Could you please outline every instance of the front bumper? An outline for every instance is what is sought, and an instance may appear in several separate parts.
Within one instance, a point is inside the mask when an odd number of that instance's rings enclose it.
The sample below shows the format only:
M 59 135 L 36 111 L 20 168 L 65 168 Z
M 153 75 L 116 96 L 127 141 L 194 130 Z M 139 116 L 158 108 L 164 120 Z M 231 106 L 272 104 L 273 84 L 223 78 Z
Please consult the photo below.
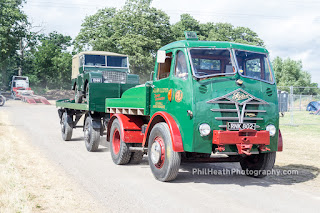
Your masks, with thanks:
M 235 131 L 231 131 L 213 130 L 213 139 L 212 143 L 218 146 L 218 151 L 221 152 L 225 150 L 224 146 L 227 145 L 236 145 L 239 154 L 243 154 L 250 155 L 252 154 L 250 152 L 253 145 L 257 145 L 260 152 L 268 151 L 271 150 L 265 146 L 270 144 L 270 137 L 269 132 L 264 130 L 260 131 L 253 130 L 249 129 L 245 129 L 243 130 Z

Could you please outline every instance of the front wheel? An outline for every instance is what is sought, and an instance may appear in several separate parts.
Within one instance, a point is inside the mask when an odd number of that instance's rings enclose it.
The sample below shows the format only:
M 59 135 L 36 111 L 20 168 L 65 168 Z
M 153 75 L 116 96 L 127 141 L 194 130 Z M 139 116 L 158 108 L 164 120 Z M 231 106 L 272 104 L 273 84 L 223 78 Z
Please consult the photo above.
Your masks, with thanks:
M 276 153 L 277 152 L 268 152 L 270 153 L 265 153 L 255 154 L 245 157 L 240 161 L 240 164 L 243 170 L 246 170 L 246 175 L 257 178 L 261 178 L 266 176 L 268 171 L 272 170 L 273 167 L 275 163 Z
M 72 125 L 72 117 L 69 116 L 67 112 L 64 112 L 61 118 L 60 125 L 61 123 L 61 129 L 62 137 L 64 141 L 70 141 L 72 137 L 73 128 Z
M 87 150 L 87 151 L 92 152 L 97 151 L 99 146 L 100 140 L 100 129 L 94 129 L 92 123 L 93 122 L 91 117 L 89 116 L 88 116 L 85 121 L 84 132 L 84 137 L 85 143 Z
M 174 152 L 172 146 L 172 142 L 169 128 L 167 124 L 162 122 L 155 125 L 152 129 L 149 137 L 148 144 L 148 158 L 150 167 L 153 174 L 155 178 L 159 180 L 164 182 L 174 180 L 178 174 L 181 161 L 181 156 L 179 152 Z
M 110 151 L 112 159 L 115 164 L 120 165 L 128 164 L 131 158 L 131 153 L 129 149 L 129 145 L 122 140 L 121 135 L 121 130 L 120 125 L 118 119 L 115 119 L 112 124 L 111 129 L 110 136 L 111 134 L 110 147 Z

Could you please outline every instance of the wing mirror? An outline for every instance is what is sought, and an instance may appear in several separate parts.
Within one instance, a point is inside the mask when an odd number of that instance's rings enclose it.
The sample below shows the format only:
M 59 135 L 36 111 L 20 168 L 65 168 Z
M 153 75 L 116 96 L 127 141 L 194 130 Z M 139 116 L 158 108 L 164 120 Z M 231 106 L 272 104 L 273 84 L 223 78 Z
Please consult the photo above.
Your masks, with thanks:
M 158 50 L 157 53 L 157 63 L 165 63 L 166 56 L 166 52 L 163 50 Z

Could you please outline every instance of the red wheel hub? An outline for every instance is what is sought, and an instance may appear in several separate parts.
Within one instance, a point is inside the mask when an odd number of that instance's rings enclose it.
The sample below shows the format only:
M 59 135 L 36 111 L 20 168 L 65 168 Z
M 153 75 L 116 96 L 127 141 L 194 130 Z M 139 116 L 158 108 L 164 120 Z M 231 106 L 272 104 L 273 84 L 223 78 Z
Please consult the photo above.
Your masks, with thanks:
M 157 136 L 154 140 L 154 141 L 151 148 L 151 158 L 152 162 L 155 166 L 155 167 L 159 169 L 163 167 L 165 160 L 165 144 L 163 138 L 159 136 Z
M 119 129 L 115 129 L 113 134 L 112 143 L 112 147 L 114 154 L 118 154 L 120 150 L 120 146 L 121 142 L 120 138 L 120 134 L 118 130 Z

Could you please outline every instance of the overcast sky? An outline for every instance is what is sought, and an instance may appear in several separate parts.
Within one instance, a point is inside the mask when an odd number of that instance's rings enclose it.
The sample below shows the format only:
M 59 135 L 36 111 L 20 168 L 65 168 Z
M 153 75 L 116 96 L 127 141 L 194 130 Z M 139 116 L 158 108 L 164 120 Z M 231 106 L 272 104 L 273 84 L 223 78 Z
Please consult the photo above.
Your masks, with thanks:
M 292 0 L 228 0 L 153 0 L 152 6 L 165 11 L 170 17 L 171 24 L 179 21 L 181 13 L 188 13 L 198 20 L 202 23 L 209 22 L 228 22 L 236 26 L 241 26 L 248 27 L 257 33 L 264 41 L 272 59 L 277 56 L 284 58 L 290 57 L 295 60 L 302 60 L 304 69 L 312 74 L 312 81 L 320 84 L 320 53 L 319 49 L 320 45 L 320 0 L 304 0 L 304 1 Z M 27 0 L 24 10 L 34 25 L 42 25 L 45 29 L 45 33 L 54 31 L 75 37 L 78 33 L 85 16 L 94 14 L 98 9 L 106 7 L 114 7 L 121 8 L 124 4 L 126 0 L 93 0 L 89 1 L 79 0 Z

